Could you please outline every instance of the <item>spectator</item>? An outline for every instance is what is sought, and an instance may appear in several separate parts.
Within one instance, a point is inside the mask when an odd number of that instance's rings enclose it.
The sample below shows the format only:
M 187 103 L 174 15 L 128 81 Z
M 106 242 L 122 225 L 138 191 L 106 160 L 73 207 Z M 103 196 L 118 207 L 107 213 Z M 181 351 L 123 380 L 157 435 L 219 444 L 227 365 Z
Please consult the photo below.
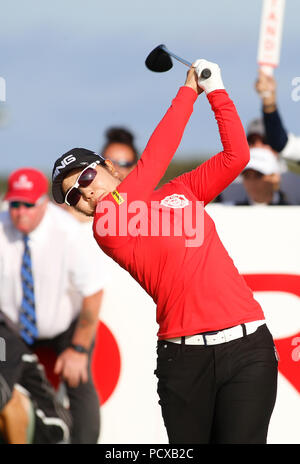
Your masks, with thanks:
M 247 195 L 247 199 L 243 201 L 237 201 L 236 205 L 284 205 L 288 204 L 284 194 L 280 191 L 280 181 L 281 177 L 280 172 L 280 165 L 276 156 L 271 150 L 263 146 L 255 146 L 250 148 L 250 160 L 246 167 L 242 173 L 243 184 Z M 263 143 L 258 141 L 257 143 Z
M 256 90 L 262 101 L 262 106 L 263 118 L 267 137 L 270 145 L 275 151 L 279 152 L 286 161 L 291 165 L 298 166 L 300 169 L 300 137 L 297 137 L 291 133 L 288 133 L 283 126 L 277 105 L 276 90 L 276 82 L 274 78 L 265 74 L 261 71 L 259 71 L 258 78 L 256 82 Z
M 53 348 L 57 354 L 55 371 L 65 383 L 73 422 L 71 443 L 94 443 L 98 441 L 100 424 L 98 396 L 93 384 L 90 368 L 93 343 L 98 321 L 103 288 L 102 278 L 103 268 L 98 268 L 96 274 L 88 263 L 90 252 L 89 245 L 81 240 L 79 225 L 71 216 L 58 207 L 49 202 L 47 194 L 48 181 L 41 172 L 29 168 L 15 171 L 9 178 L 8 189 L 5 199 L 9 204 L 9 210 L 0 213 L 0 306 L 4 314 L 16 324 L 20 322 L 23 341 L 19 343 L 18 354 L 20 359 L 23 353 L 32 352 L 43 345 Z M 12 388 L 19 380 L 18 371 L 14 370 L 10 384 Z M 32 264 L 33 285 L 29 270 L 20 271 Z M 14 369 L 7 360 L 8 369 Z
M 138 153 L 134 143 L 134 138 L 133 134 L 126 129 L 122 128 L 114 127 L 110 127 L 105 133 L 106 141 L 102 149 L 102 154 L 104 158 L 112 161 L 116 170 L 117 170 L 119 174 L 121 179 L 124 179 L 132 170 L 135 166 L 138 160 Z
M 38 359 L 20 337 L 18 326 L 11 321 L 4 313 L 0 310 L 0 336 L 5 342 L 5 359 L 1 358 L 0 387 L 0 444 L 46 444 L 69 443 L 71 420 L 69 412 L 57 401 L 56 396 L 46 377 L 42 366 L 38 363 Z
M 245 205 L 265 204 L 272 205 L 286 205 L 290 203 L 281 189 L 281 172 L 282 168 L 278 159 L 278 155 L 269 144 L 265 133 L 264 124 L 262 119 L 257 118 L 251 121 L 247 128 L 247 138 L 250 149 L 250 160 L 248 164 L 241 174 L 242 183 L 236 183 L 234 191 L 232 184 L 226 191 L 221 194 L 218 200 L 226 204 Z

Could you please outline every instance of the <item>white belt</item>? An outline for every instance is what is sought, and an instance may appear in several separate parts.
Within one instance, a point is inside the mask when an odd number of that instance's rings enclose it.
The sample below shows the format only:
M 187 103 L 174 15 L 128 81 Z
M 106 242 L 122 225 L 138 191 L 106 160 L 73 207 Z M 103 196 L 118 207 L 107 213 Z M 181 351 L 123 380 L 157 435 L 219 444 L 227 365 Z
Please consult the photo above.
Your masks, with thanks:
M 214 345 L 223 343 L 231 341 L 253 333 L 256 331 L 259 326 L 265 324 L 265 320 L 259 320 L 257 321 L 250 322 L 219 331 L 189 336 L 184 336 L 184 343 L 188 345 Z M 176 337 L 174 338 L 166 339 L 162 340 L 174 343 L 181 344 L 182 342 L 182 337 Z

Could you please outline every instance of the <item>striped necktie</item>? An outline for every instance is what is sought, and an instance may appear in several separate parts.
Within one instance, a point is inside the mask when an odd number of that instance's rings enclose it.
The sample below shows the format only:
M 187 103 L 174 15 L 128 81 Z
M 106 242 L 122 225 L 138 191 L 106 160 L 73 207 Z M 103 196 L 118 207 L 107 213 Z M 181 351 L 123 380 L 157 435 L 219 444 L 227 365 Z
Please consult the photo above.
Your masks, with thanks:
M 20 321 L 21 329 L 20 333 L 25 342 L 30 345 L 33 344 L 35 338 L 37 337 L 38 333 L 36 325 L 35 303 L 34 290 L 34 285 L 32 273 L 32 265 L 31 261 L 30 250 L 28 244 L 29 237 L 25 235 L 23 239 L 24 239 L 24 252 L 22 261 L 21 272 L 21 277 L 23 293 L 23 297 L 21 305 L 19 320 Z

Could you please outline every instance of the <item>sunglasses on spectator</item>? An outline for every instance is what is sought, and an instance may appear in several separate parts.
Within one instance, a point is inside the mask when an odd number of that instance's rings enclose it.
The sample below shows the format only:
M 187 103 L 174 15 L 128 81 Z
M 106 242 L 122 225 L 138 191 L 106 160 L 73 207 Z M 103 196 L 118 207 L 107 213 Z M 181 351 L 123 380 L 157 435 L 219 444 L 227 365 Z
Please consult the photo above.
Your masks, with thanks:
M 105 164 L 100 162 L 93 162 L 84 169 L 80 174 L 75 183 L 67 192 L 65 196 L 65 203 L 70 206 L 75 206 L 79 201 L 82 195 L 78 187 L 82 187 L 84 188 L 89 186 L 95 178 L 97 174 L 97 170 L 95 169 L 98 164 Z
M 23 201 L 10 201 L 9 203 L 9 207 L 13 209 L 17 209 L 23 206 L 27 208 L 32 208 L 41 204 L 47 197 L 47 195 L 43 195 L 34 203 Z
M 253 169 L 246 170 L 242 172 L 242 177 L 245 179 L 253 178 L 257 179 L 261 179 L 264 175 L 264 174 L 260 172 Z
M 29 203 L 21 201 L 11 201 L 9 204 L 10 208 L 14 209 L 21 208 L 19 207 L 23 206 L 27 208 L 31 208 L 36 206 L 36 204 L 34 203 Z
M 122 168 L 127 168 L 131 167 L 136 164 L 136 161 L 132 161 L 120 160 L 110 160 L 112 163 Z

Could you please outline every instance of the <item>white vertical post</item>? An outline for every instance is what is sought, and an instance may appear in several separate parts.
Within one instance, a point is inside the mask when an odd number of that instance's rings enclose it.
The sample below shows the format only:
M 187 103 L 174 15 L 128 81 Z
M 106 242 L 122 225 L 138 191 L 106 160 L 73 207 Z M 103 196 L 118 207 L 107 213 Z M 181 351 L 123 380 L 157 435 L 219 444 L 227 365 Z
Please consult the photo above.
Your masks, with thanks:
M 0 76 L 0 102 L 5 102 L 6 100 L 6 82 L 4 78 Z

